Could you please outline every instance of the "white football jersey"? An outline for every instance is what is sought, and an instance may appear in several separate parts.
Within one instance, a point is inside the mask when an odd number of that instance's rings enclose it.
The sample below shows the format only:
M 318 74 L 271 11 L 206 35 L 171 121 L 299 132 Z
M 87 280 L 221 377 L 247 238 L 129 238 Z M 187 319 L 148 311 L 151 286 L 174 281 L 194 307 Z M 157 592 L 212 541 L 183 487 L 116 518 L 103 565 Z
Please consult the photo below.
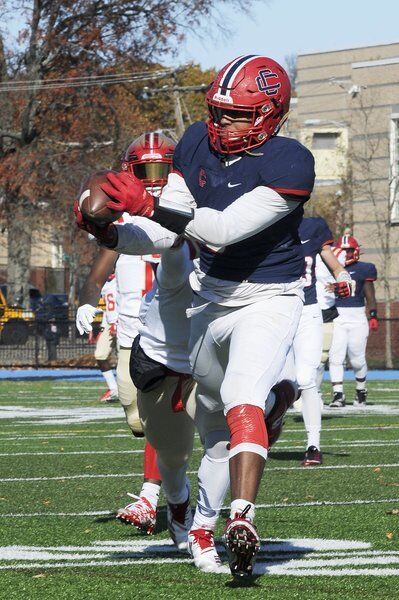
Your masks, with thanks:
M 323 310 L 330 308 L 335 305 L 336 298 L 334 293 L 327 291 L 325 286 L 330 283 L 335 283 L 335 279 L 321 258 L 319 253 L 316 258 L 315 275 L 316 273 L 316 284 L 317 300 L 320 307 Z M 345 266 L 346 252 L 340 253 L 334 252 L 341 265 Z
M 140 306 L 142 298 L 147 291 L 151 289 L 154 277 L 152 263 L 160 260 L 150 255 L 144 257 L 140 256 L 121 254 L 116 263 L 115 269 L 117 296 L 118 320 L 117 340 L 120 346 L 128 348 L 132 345 L 134 338 L 137 336 L 140 323 L 139 316 Z M 123 223 L 129 223 L 134 222 L 134 218 L 124 212 L 123 219 Z
M 145 314 L 144 321 L 140 328 L 140 345 L 146 355 L 171 369 L 180 373 L 191 373 L 188 345 L 190 333 L 190 322 L 186 315 L 186 310 L 191 306 L 192 298 L 192 292 L 189 282 L 189 276 L 193 268 L 193 264 L 190 258 L 190 249 L 187 242 L 178 248 L 169 250 L 163 253 L 156 275 L 156 281 L 158 286 L 152 299 L 148 306 L 145 298 L 143 298 L 142 314 Z
M 118 319 L 117 300 L 116 298 L 117 294 L 116 280 L 114 276 L 105 282 L 105 283 L 101 290 L 101 296 L 105 302 L 105 310 L 103 314 L 103 318 L 102 325 L 104 326 L 105 322 L 110 325 L 116 323 Z

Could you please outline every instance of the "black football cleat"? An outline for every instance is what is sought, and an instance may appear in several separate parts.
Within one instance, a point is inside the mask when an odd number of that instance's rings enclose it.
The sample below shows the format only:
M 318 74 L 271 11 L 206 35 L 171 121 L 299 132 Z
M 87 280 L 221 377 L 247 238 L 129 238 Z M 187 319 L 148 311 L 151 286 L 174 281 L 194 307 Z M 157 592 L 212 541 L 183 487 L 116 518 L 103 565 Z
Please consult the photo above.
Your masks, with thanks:
M 346 399 L 344 394 L 341 392 L 335 392 L 333 396 L 333 399 L 329 406 L 332 408 L 340 408 L 345 407 L 346 403 Z
M 317 466 L 322 464 L 322 454 L 320 450 L 315 446 L 310 446 L 307 450 L 305 454 L 305 456 L 301 464 L 305 467 L 310 467 Z
M 364 390 L 356 390 L 356 397 L 353 403 L 353 406 L 358 407 L 364 407 L 366 406 L 367 398 L 368 393 L 366 389 L 362 389 Z

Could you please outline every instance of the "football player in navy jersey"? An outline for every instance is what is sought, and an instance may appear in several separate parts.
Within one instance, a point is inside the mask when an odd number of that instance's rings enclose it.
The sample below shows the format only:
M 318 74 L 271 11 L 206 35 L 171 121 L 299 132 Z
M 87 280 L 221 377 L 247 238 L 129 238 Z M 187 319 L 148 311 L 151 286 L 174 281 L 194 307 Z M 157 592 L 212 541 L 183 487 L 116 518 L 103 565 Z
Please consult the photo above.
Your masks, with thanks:
M 354 406 L 365 406 L 367 397 L 366 380 L 367 372 L 366 349 L 369 330 L 374 331 L 378 330 L 378 324 L 374 282 L 377 278 L 377 271 L 375 265 L 371 263 L 360 261 L 360 250 L 358 241 L 353 236 L 343 235 L 334 246 L 345 253 L 345 265 L 349 274 L 356 283 L 356 291 L 353 297 L 337 300 L 336 304 L 339 315 L 334 321 L 333 337 L 329 355 L 330 377 L 333 389 L 333 399 L 329 407 L 338 408 L 345 406 L 346 400 L 343 388 L 344 362 L 347 354 L 356 377 L 356 397 L 354 401 Z M 366 311 L 366 303 L 367 307 L 368 317 Z
M 276 135 L 288 114 L 290 98 L 290 82 L 284 69 L 272 59 L 255 55 L 246 55 L 233 60 L 221 70 L 207 92 L 208 123 L 198 122 L 189 127 L 176 148 L 172 172 L 160 198 L 156 200 L 131 173 L 110 174 L 103 190 L 114 199 L 107 204 L 111 208 L 151 218 L 178 235 L 187 235 L 203 243 L 199 261 L 190 279 L 195 301 L 191 310 L 191 360 L 194 377 L 198 384 L 197 401 L 209 412 L 224 410 L 230 433 L 231 512 L 224 535 L 232 575 L 243 576 L 251 574 L 260 541 L 254 524 L 255 502 L 267 455 L 268 441 L 264 415 L 265 402 L 271 388 L 277 381 L 291 347 L 302 311 L 304 258 L 298 231 L 303 214 L 303 204 L 309 199 L 314 183 L 314 160 L 311 152 L 295 140 Z M 110 224 L 101 232 L 102 243 L 117 249 L 127 243 L 128 231 Z
M 305 272 L 304 276 L 305 284 L 305 301 L 298 328 L 294 338 L 294 354 L 297 380 L 301 393 L 301 401 L 303 417 L 307 433 L 307 449 L 302 463 L 304 467 L 321 465 L 322 461 L 322 454 L 320 450 L 321 415 L 321 406 L 317 386 L 317 370 L 321 360 L 323 332 L 323 323 L 321 309 L 317 301 L 315 269 L 317 255 L 319 255 L 333 275 L 337 282 L 334 286 L 335 295 L 342 297 L 347 297 L 351 295 L 354 287 L 350 276 L 334 255 L 331 248 L 333 236 L 325 220 L 320 217 L 309 217 L 303 219 L 299 228 L 299 233 L 305 257 Z

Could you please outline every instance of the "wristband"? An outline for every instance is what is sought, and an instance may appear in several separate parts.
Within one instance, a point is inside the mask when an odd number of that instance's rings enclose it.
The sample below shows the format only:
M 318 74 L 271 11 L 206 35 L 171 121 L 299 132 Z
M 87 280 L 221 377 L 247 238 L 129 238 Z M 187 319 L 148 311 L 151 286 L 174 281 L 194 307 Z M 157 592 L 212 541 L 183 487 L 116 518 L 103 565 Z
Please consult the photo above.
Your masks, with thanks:
M 369 311 L 369 318 L 373 318 L 377 319 L 378 318 L 377 315 L 377 310 L 375 309 L 373 309 Z
M 194 209 L 178 203 L 166 202 L 161 199 L 163 198 L 155 198 L 154 211 L 150 219 L 159 223 L 159 224 L 173 232 L 179 234 L 183 233 L 187 225 L 194 217 Z

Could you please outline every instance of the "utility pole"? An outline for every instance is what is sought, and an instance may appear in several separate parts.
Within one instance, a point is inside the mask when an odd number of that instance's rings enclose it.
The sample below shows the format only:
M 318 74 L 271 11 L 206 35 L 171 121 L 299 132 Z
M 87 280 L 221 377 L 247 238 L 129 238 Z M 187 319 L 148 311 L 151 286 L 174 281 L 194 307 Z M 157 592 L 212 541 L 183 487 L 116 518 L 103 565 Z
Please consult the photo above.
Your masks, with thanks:
M 147 86 L 142 89 L 147 97 L 157 94 L 167 94 L 171 95 L 173 101 L 176 127 L 176 134 L 179 140 L 181 138 L 184 132 L 185 128 L 182 111 L 180 92 L 198 92 L 206 90 L 208 84 L 203 83 L 203 84 L 188 86 L 179 86 L 175 84 L 170 86 L 166 85 L 160 88 L 150 88 Z

